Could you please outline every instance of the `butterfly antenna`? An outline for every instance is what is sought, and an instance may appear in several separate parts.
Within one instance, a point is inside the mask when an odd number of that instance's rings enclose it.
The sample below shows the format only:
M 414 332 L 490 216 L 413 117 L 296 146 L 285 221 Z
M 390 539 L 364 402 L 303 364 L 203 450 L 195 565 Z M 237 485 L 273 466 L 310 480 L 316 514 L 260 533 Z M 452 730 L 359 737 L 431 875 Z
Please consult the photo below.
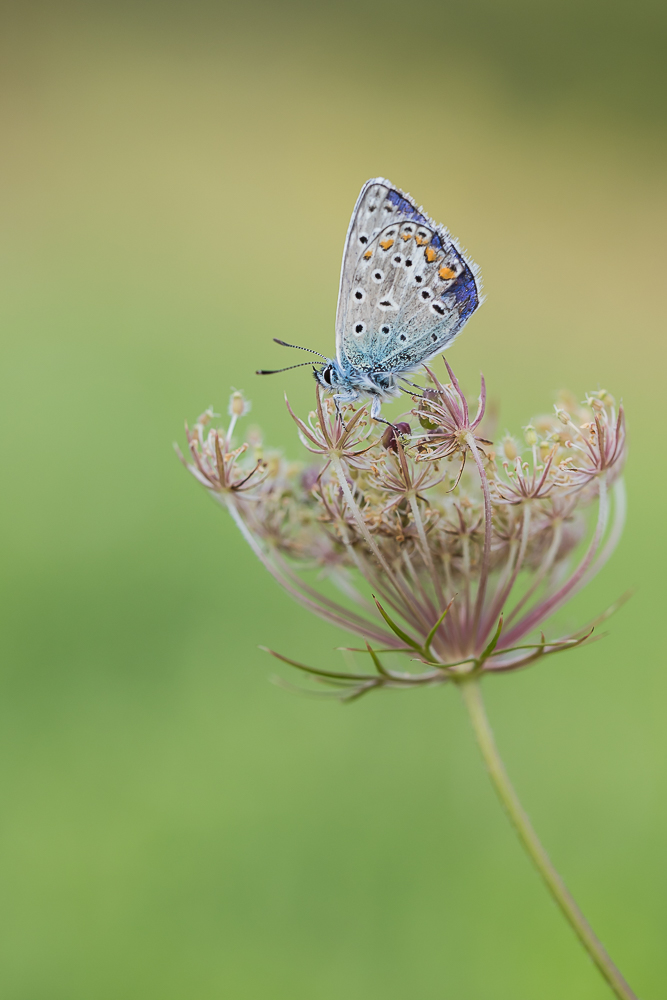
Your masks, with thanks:
M 274 342 L 280 345 L 295 349 L 306 351 L 313 353 L 317 355 L 325 360 L 329 360 L 327 357 L 314 350 L 296 345 L 289 344 L 277 338 L 273 338 Z
M 254 374 L 262 375 L 266 375 L 279 373 L 299 367 L 308 366 L 313 364 L 310 362 L 302 363 L 275 370 L 257 370 Z

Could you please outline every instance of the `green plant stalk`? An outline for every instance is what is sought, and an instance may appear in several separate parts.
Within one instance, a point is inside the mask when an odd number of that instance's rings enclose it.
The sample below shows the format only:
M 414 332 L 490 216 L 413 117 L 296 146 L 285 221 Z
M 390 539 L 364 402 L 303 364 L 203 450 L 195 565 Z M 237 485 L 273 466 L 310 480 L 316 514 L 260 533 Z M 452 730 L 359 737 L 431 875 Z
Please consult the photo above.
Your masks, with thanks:
M 609 956 L 566 887 L 537 836 L 528 816 L 524 810 L 510 781 L 496 746 L 482 697 L 478 677 L 470 676 L 461 680 L 459 684 L 484 761 L 499 798 L 524 847 L 543 879 L 550 892 L 587 952 L 614 993 L 621 1000 L 638 1000 L 635 995 Z

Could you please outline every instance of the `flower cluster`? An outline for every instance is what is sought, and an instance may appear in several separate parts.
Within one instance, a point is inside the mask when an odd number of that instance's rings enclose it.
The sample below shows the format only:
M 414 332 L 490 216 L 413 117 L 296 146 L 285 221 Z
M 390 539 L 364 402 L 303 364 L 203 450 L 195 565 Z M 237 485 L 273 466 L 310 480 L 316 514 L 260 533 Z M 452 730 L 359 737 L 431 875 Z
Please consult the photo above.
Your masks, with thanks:
M 336 692 L 349 699 L 379 687 L 403 687 L 459 680 L 469 674 L 510 671 L 590 640 L 592 627 L 549 640 L 538 629 L 563 603 L 588 582 L 610 556 L 623 528 L 624 498 L 621 476 L 626 450 L 624 411 L 607 392 L 591 393 L 582 404 L 563 393 L 551 415 L 540 417 L 524 428 L 523 441 L 507 435 L 494 444 L 485 414 L 484 381 L 474 417 L 450 366 L 445 385 L 427 368 L 428 387 L 414 396 L 409 418 L 385 429 L 370 418 L 367 405 L 341 411 L 317 389 L 315 410 L 304 421 L 288 406 L 309 459 L 298 464 L 265 449 L 259 436 L 237 445 L 233 438 L 236 422 L 248 409 L 239 392 L 231 396 L 229 428 L 216 430 L 209 410 L 187 432 L 191 472 L 231 513 L 253 550 L 283 587 L 313 613 L 362 637 L 372 666 L 371 673 L 327 672 L 275 656 L 342 690 Z M 379 657 L 389 653 L 405 654 L 419 666 L 392 670 Z M 334 600 L 332 583 L 342 596 Z M 313 568 L 320 572 L 313 586 Z

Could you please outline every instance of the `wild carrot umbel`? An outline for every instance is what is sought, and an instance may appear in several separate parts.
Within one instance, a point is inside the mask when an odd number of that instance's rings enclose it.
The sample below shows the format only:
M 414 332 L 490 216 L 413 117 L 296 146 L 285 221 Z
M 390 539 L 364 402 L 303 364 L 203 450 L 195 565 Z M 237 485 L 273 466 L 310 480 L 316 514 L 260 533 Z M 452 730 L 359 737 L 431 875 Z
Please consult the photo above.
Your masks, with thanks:
M 443 385 L 434 377 L 412 411 L 414 431 L 406 421 L 385 430 L 369 419 L 367 407 L 345 409 L 342 420 L 331 402 L 316 394 L 315 409 L 305 421 L 288 408 L 311 460 L 291 463 L 258 440 L 237 444 L 232 439 L 233 428 L 245 408 L 237 392 L 232 398 L 229 429 L 215 430 L 210 409 L 187 431 L 191 473 L 229 510 L 257 555 L 281 584 L 308 609 L 388 651 L 405 653 L 425 669 L 405 671 L 385 669 L 349 678 L 341 697 L 356 697 L 376 688 L 448 683 L 471 675 L 511 671 L 593 639 L 592 622 L 573 633 L 548 639 L 538 630 L 543 622 L 600 570 L 620 536 L 625 508 L 621 472 L 625 456 L 624 412 L 607 393 L 590 394 L 582 405 L 563 395 L 553 415 L 537 419 L 524 430 L 524 444 L 506 436 L 497 447 L 484 434 L 485 384 L 474 417 L 451 369 L 449 384 Z M 314 588 L 300 571 L 315 568 L 345 596 L 344 602 L 332 600 L 330 587 Z M 594 525 L 586 549 L 571 563 L 586 538 L 588 510 L 594 511 Z M 345 680 L 335 673 L 336 689 Z
M 494 785 L 522 841 L 563 912 L 616 995 L 627 1000 L 634 996 L 584 919 L 551 864 L 518 801 L 499 758 L 482 704 L 479 679 L 512 671 L 595 640 L 594 629 L 614 608 L 574 632 L 547 637 L 542 626 L 603 567 L 620 538 L 626 509 L 621 474 L 626 452 L 624 409 L 606 392 L 592 393 L 581 403 L 563 393 L 552 414 L 536 418 L 524 429 L 522 441 L 508 435 L 494 445 L 485 412 L 484 380 L 474 415 L 449 365 L 447 382 L 441 383 L 430 370 L 428 387 L 414 398 L 409 418 L 387 429 L 371 420 L 367 407 L 337 409 L 316 390 L 315 410 L 304 420 L 288 406 L 309 459 L 297 464 L 266 448 L 259 438 L 239 445 L 233 439 L 236 422 L 246 407 L 237 393 L 230 404 L 231 423 L 225 431 L 213 428 L 213 413 L 207 410 L 187 434 L 191 472 L 231 514 L 250 546 L 276 580 L 298 601 L 320 617 L 361 637 L 364 646 L 351 651 L 367 660 L 368 670 L 329 670 L 301 663 L 271 650 L 272 655 L 331 688 L 331 695 L 350 702 L 378 689 L 454 684 L 461 690 Z M 409 658 L 407 667 L 396 665 L 397 654 Z M 312 569 L 320 572 L 314 585 Z

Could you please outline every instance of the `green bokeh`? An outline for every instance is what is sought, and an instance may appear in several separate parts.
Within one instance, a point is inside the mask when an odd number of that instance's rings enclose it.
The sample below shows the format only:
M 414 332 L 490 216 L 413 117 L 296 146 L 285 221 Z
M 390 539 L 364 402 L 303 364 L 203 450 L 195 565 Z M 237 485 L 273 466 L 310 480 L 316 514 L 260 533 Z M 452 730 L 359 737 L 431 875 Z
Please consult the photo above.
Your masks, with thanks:
M 6 16 L 2 39 L 2 317 L 3 548 L 0 758 L 2 772 L 0 993 L 9 1000 L 212 1000 L 601 999 L 608 995 L 516 845 L 484 776 L 455 691 L 372 697 L 350 708 L 294 697 L 269 683 L 275 665 L 256 649 L 260 642 L 311 662 L 334 664 L 343 635 L 311 618 L 269 580 L 225 516 L 178 466 L 170 442 L 209 403 L 223 410 L 232 384 L 252 396 L 253 419 L 296 456 L 299 448 L 281 396 L 307 412 L 314 389 L 306 371 L 260 382 L 252 370 L 285 360 L 272 335 L 330 352 L 341 248 L 351 208 L 364 179 L 381 173 L 411 192 L 460 237 L 483 269 L 488 302 L 447 356 L 473 393 L 482 367 L 504 424 L 518 429 L 565 384 L 578 393 L 603 385 L 624 398 L 630 423 L 629 526 L 613 563 L 562 618 L 574 625 L 632 586 L 636 596 L 611 623 L 606 641 L 486 687 L 490 711 L 508 767 L 542 837 L 578 900 L 639 995 L 657 998 L 665 980 L 666 684 L 661 635 L 665 589 L 664 457 L 665 247 L 663 5 L 510 3 L 475 2 L 460 8 L 353 5 L 29 5 Z

